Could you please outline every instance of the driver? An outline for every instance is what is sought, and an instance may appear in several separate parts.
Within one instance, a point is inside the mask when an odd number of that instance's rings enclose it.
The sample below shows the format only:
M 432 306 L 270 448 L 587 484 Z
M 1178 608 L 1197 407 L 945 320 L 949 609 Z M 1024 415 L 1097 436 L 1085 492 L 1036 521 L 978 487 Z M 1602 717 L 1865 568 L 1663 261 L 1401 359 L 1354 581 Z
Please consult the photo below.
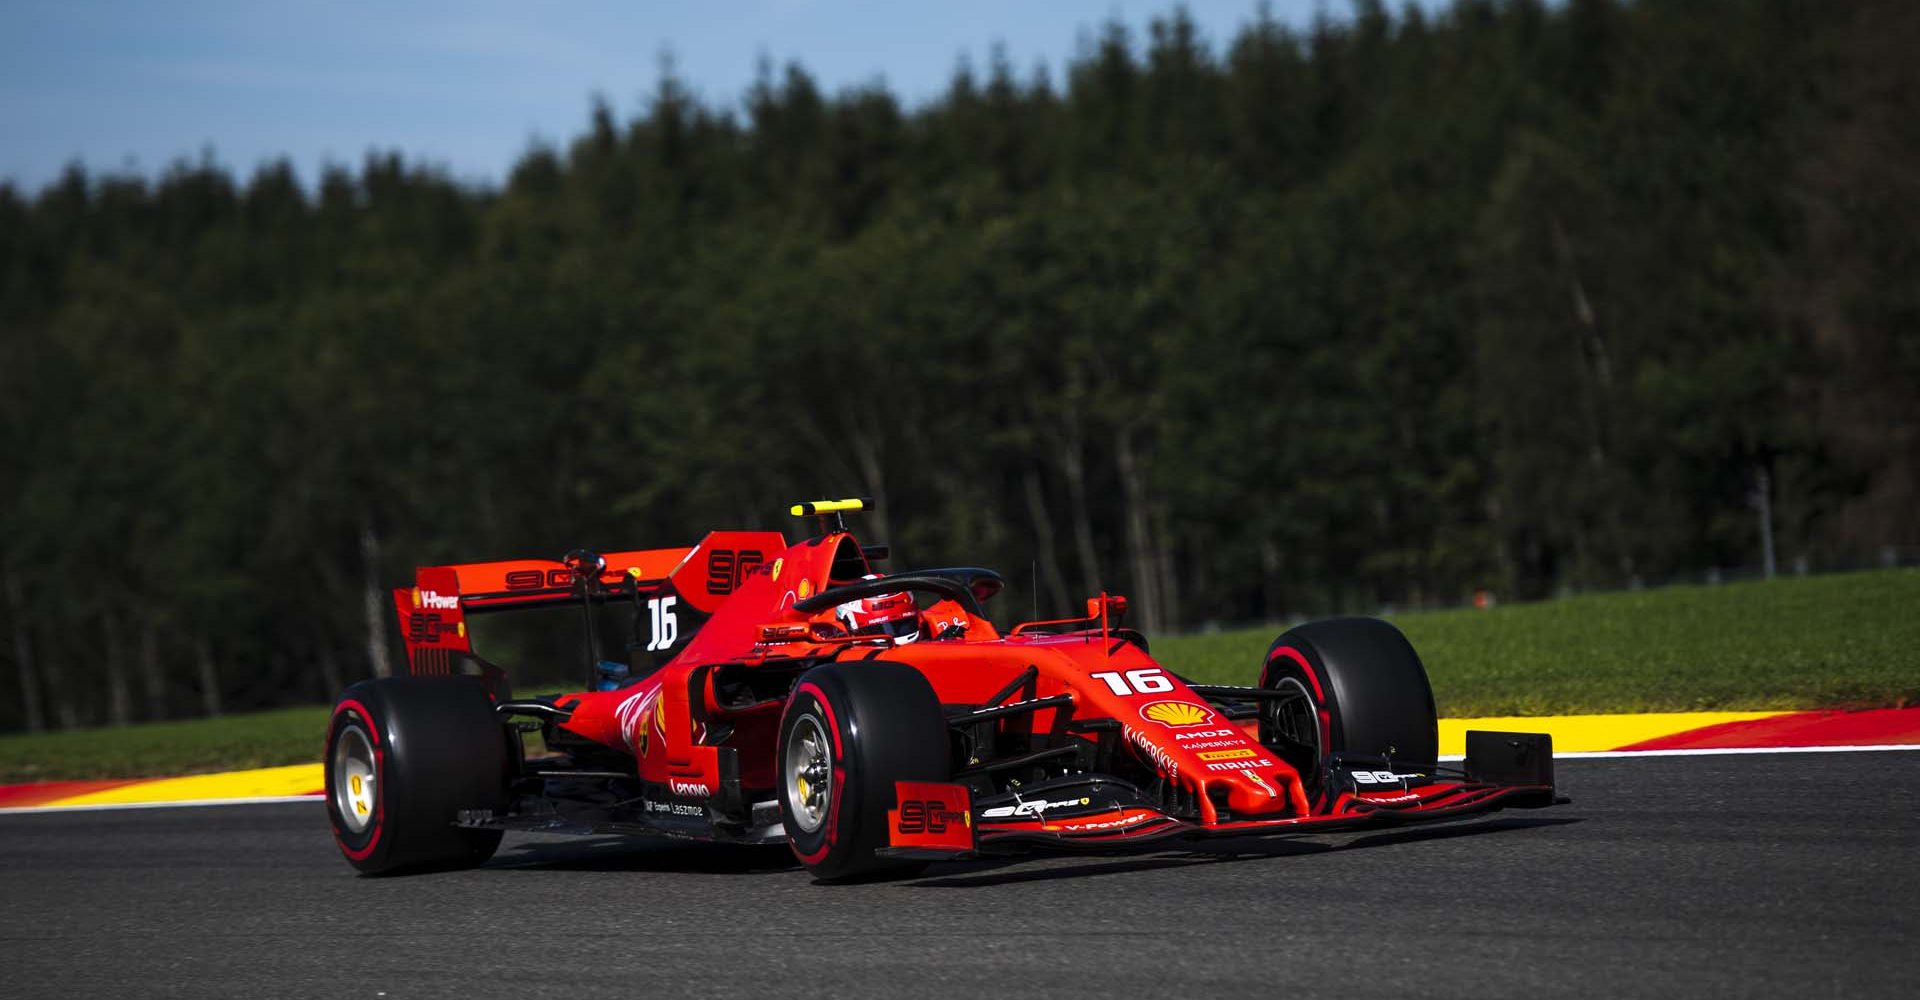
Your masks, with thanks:
M 836 607 L 835 616 L 852 635 L 889 636 L 895 645 L 910 643 L 919 639 L 921 629 L 919 607 L 910 593 L 896 592 L 846 602 Z M 878 574 L 868 574 L 862 579 L 878 579 Z

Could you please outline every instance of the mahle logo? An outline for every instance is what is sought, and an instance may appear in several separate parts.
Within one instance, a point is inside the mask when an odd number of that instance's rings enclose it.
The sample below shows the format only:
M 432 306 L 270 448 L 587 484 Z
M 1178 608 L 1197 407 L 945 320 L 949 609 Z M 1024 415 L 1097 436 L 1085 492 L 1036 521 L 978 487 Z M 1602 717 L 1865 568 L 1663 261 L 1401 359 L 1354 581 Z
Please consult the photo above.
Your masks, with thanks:
M 1139 711 L 1143 718 L 1175 729 L 1212 724 L 1215 716 L 1211 710 L 1201 705 L 1183 701 L 1159 701 L 1145 706 Z

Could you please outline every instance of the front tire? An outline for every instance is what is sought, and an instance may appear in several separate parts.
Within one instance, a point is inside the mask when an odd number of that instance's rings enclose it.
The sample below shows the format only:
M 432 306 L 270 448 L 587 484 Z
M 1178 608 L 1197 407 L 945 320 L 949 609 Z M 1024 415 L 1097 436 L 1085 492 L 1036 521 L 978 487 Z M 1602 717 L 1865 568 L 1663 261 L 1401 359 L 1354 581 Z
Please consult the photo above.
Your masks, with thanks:
M 496 718 L 484 686 L 479 681 L 461 678 L 400 677 L 366 681 L 351 686 L 337 701 L 328 731 L 325 762 L 326 802 L 335 840 L 343 855 L 359 871 L 370 874 L 477 866 L 491 857 L 502 839 L 501 831 L 465 829 L 453 825 L 460 809 L 505 809 L 511 770 L 508 733 Z
M 925 865 L 876 858 L 874 852 L 888 844 L 887 812 L 896 807 L 896 781 L 946 781 L 951 774 L 944 716 L 932 686 L 917 670 L 899 663 L 826 664 L 804 674 L 788 699 L 779 730 L 779 777 L 783 823 L 794 853 L 817 879 L 836 880 L 911 873 Z
M 1264 661 L 1260 687 L 1298 692 L 1298 698 L 1266 703 L 1260 721 L 1260 739 L 1299 772 L 1310 794 L 1317 794 L 1327 759 L 1336 753 L 1384 758 L 1396 765 L 1430 768 L 1438 759 L 1437 720 L 1430 684 L 1418 654 L 1397 627 L 1379 619 L 1355 617 L 1312 622 L 1288 630 L 1272 643 Z

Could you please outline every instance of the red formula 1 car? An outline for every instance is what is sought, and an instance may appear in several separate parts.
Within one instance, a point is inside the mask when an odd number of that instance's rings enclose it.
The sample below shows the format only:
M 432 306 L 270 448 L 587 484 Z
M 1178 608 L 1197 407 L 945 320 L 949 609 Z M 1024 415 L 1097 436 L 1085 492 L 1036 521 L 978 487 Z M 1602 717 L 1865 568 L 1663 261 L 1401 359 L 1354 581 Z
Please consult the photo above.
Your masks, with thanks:
M 1438 765 L 1434 703 L 1420 659 L 1396 628 L 1375 619 L 1347 618 L 1297 626 L 1274 641 L 1252 687 L 1191 683 L 1152 659 L 1145 636 L 1120 626 L 1124 598 L 1092 598 L 1085 619 L 1025 623 L 1002 633 L 981 609 L 1003 584 L 990 569 L 952 568 L 878 574 L 885 547 L 860 545 L 840 519 L 864 500 L 796 504 L 794 514 L 819 517 L 820 534 L 790 545 L 778 532 L 714 531 L 694 547 L 418 569 L 415 587 L 395 591 L 410 675 L 354 684 L 336 703 L 326 742 L 327 809 L 346 859 L 363 872 L 468 866 L 488 859 L 506 830 L 656 835 L 751 844 L 787 843 L 815 876 L 831 880 L 909 870 L 926 862 L 1051 846 L 1084 851 L 1187 837 L 1306 833 L 1449 819 L 1504 807 L 1555 803 L 1550 740 L 1541 734 L 1469 733 L 1463 768 Z M 572 606 L 586 619 L 590 691 L 515 701 L 502 669 L 474 653 L 468 619 L 492 612 Z M 631 612 L 624 660 L 604 659 L 610 620 Z

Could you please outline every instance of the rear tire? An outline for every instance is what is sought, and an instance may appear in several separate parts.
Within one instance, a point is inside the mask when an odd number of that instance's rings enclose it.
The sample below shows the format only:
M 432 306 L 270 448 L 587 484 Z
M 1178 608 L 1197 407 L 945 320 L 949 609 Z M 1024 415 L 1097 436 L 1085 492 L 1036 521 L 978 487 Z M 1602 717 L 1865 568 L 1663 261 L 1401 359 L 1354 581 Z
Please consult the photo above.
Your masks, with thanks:
M 325 763 L 327 809 L 337 845 L 352 866 L 367 874 L 474 867 L 490 858 L 501 842 L 502 831 L 465 829 L 453 825 L 460 809 L 505 809 L 511 775 L 510 734 L 497 719 L 485 688 L 478 679 L 401 677 L 358 682 L 337 701 L 328 732 Z
M 1269 647 L 1259 686 L 1300 691 L 1304 699 L 1291 702 L 1270 702 L 1261 712 L 1260 739 L 1299 771 L 1310 795 L 1317 793 L 1326 759 L 1336 753 L 1386 758 L 1394 764 L 1430 768 L 1437 759 L 1437 720 L 1430 684 L 1417 653 L 1399 630 L 1383 620 L 1357 617 L 1311 622 L 1286 631 Z
M 825 881 L 903 875 L 923 869 L 926 864 L 878 859 L 873 852 L 888 845 L 887 812 L 896 807 L 896 781 L 947 781 L 951 775 L 945 719 L 931 684 L 910 665 L 878 663 L 828 664 L 804 674 L 787 701 L 779 732 L 779 780 L 783 823 L 794 852 L 814 876 Z

